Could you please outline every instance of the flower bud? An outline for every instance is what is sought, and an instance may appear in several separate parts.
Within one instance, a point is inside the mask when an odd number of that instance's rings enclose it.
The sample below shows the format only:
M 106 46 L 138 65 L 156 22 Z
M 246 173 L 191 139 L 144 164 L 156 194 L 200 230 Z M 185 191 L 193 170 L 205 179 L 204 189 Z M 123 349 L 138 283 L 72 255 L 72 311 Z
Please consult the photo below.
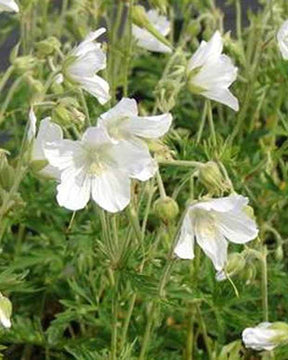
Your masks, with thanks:
M 85 121 L 85 115 L 76 108 L 80 105 L 72 98 L 65 98 L 53 109 L 52 114 L 52 118 L 54 122 L 59 124 L 63 126 L 71 126 L 72 123 L 76 125 L 80 128 L 82 127 Z
M 243 255 L 239 253 L 232 253 L 228 255 L 228 258 L 227 263 L 224 269 L 220 271 L 216 274 L 216 280 L 218 281 L 222 281 L 227 279 L 227 274 L 230 278 L 231 277 L 241 272 L 245 267 L 246 263 L 245 259 Z
M 159 198 L 154 204 L 154 212 L 156 216 L 166 223 L 174 219 L 175 219 L 179 212 L 179 208 L 177 202 L 173 199 L 169 197 L 164 197 L 166 198 Z
M 242 338 L 246 348 L 250 348 L 259 351 L 264 351 L 262 350 L 271 351 L 276 347 L 288 343 L 288 325 L 283 322 L 276 322 L 274 323 L 264 322 L 253 328 L 246 328 L 242 334 Z
M 152 6 L 160 9 L 162 12 L 166 13 L 167 9 L 168 2 L 166 1 L 168 0 L 151 0 Z
M 275 257 L 278 261 L 282 261 L 284 257 L 283 245 L 282 247 L 282 245 L 278 245 L 275 252 Z
M 171 47 L 171 45 L 167 39 L 152 25 L 148 18 L 144 7 L 140 5 L 136 5 L 132 7 L 132 19 L 133 23 L 141 28 L 144 28 L 157 38 L 161 42 L 169 47 Z
M 15 69 L 15 71 L 21 74 L 25 73 L 25 72 L 30 70 L 33 69 L 36 64 L 35 58 L 29 55 L 28 56 L 24 56 L 18 57 L 13 61 L 13 65 Z
M 4 190 L 9 191 L 13 185 L 15 176 L 15 171 L 13 167 L 9 165 L 7 158 L 7 151 L 3 149 L 0 149 L 0 185 Z
M 200 182 L 201 183 L 206 187 L 209 192 L 214 194 L 219 194 L 229 189 L 229 186 L 227 182 L 223 176 L 216 162 L 212 161 L 207 162 L 207 163 L 200 165 L 198 178 Z
M 52 36 L 50 37 L 37 43 L 36 46 L 37 51 L 37 55 L 41 57 L 45 57 L 50 55 L 54 53 L 56 50 L 60 48 L 61 44 L 58 39 Z
M 11 320 L 10 320 L 12 313 L 12 304 L 9 299 L 0 294 L 0 322 L 2 326 L 6 328 L 10 328 L 11 326 Z

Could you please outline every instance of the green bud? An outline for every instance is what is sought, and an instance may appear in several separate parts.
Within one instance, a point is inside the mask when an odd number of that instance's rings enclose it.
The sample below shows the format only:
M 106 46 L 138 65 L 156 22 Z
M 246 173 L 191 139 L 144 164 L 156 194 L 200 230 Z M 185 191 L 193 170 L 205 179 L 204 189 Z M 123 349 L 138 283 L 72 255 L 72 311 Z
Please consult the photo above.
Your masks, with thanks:
M 140 5 L 136 5 L 132 7 L 132 19 L 133 23 L 141 28 L 144 28 L 157 38 L 160 41 L 167 46 L 171 48 L 171 45 L 169 41 L 151 24 L 147 15 L 144 7 Z
M 173 199 L 169 197 L 164 197 L 166 198 L 160 198 L 154 202 L 154 211 L 155 215 L 159 218 L 165 223 L 169 222 L 175 219 L 177 216 L 179 212 L 179 208 L 177 202 Z
M 35 79 L 30 75 L 28 74 L 25 78 L 27 82 L 31 89 L 32 94 L 33 92 L 34 97 L 38 97 L 42 95 L 44 92 L 44 85 L 39 80 Z
M 199 168 L 199 173 L 198 177 L 199 181 L 203 184 L 210 193 L 217 194 L 217 195 L 229 189 L 227 182 L 223 176 L 216 162 L 212 161 L 202 164 Z
M 4 190 L 9 191 L 13 185 L 15 176 L 15 172 L 13 167 L 9 165 L 7 158 L 7 151 L 3 149 L 0 149 L 0 185 Z
M 280 246 L 277 246 L 275 253 L 275 257 L 278 261 L 282 261 L 284 257 L 284 253 L 282 245 L 278 245 Z
M 241 358 L 241 354 L 242 346 L 241 340 L 237 340 L 223 347 L 219 356 L 217 359 L 218 360 L 238 360 Z
M 224 270 L 221 271 L 217 273 L 216 278 L 218 281 L 222 281 L 226 279 L 228 274 L 229 278 L 239 273 L 245 268 L 246 264 L 246 262 L 244 256 L 240 253 L 232 253 L 228 255 L 227 263 L 224 269 Z
M 19 73 L 20 74 L 22 74 L 28 71 L 33 69 L 36 64 L 36 62 L 35 58 L 29 55 L 27 56 L 22 56 L 17 58 L 13 61 L 13 65 L 15 69 L 15 71 Z
M 11 326 L 11 320 L 10 320 L 12 313 L 12 304 L 9 299 L 0 294 L 0 322 L 2 326 L 6 328 L 10 328 Z
M 287 344 L 288 342 L 288 324 L 287 324 L 283 322 L 274 322 L 269 326 L 269 330 L 273 330 L 277 331 L 277 334 L 270 340 L 277 345 L 277 346 Z
M 45 57 L 51 55 L 58 49 L 61 47 L 61 44 L 58 39 L 52 36 L 50 37 L 37 43 L 36 44 L 37 55 L 41 57 Z
M 201 30 L 201 26 L 199 22 L 199 21 L 192 20 L 189 24 L 187 29 L 187 33 L 189 34 L 191 38 L 195 37 L 199 34 Z

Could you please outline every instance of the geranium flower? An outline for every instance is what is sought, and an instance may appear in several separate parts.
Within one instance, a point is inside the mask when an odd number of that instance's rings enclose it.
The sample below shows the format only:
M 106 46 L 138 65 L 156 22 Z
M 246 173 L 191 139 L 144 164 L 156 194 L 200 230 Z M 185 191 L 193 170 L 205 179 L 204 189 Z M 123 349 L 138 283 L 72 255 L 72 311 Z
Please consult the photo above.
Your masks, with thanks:
M 95 73 L 106 68 L 106 54 L 101 48 L 101 44 L 94 41 L 107 30 L 105 28 L 101 28 L 96 31 L 89 33 L 85 40 L 78 45 L 70 54 L 64 63 L 63 71 L 66 78 L 72 82 L 77 84 L 92 95 L 97 98 L 100 103 L 103 104 L 107 102 L 110 98 L 109 91 L 109 84 Z
M 218 271 L 222 270 L 227 260 L 227 254 L 228 240 L 234 243 L 241 244 L 246 243 L 257 237 L 258 231 L 255 221 L 248 216 L 245 212 L 245 207 L 248 203 L 248 199 L 240 195 L 231 195 L 231 196 L 199 202 L 189 206 L 180 231 L 179 239 L 174 251 L 177 256 L 183 259 L 194 259 L 194 238 L 206 255 L 211 259 L 216 270 Z
M 15 1 L 13 0 L 0 0 L 0 12 L 4 11 L 13 12 L 19 12 L 19 8 Z
M 171 53 L 172 51 L 168 46 L 164 44 L 151 33 L 149 31 L 134 24 L 132 26 L 132 33 L 136 40 L 138 46 L 153 52 L 167 53 Z M 146 15 L 151 24 L 159 33 L 165 37 L 169 34 L 171 28 L 169 20 L 164 16 L 159 14 L 158 10 L 152 10 L 147 11 Z
M 143 181 L 147 180 L 152 177 L 157 169 L 157 165 L 151 156 L 147 145 L 142 138 L 156 139 L 164 135 L 170 128 L 172 121 L 172 115 L 168 113 L 156 116 L 146 116 L 142 117 L 138 116 L 137 102 L 133 99 L 123 98 L 118 104 L 107 112 L 101 115 L 98 121 L 98 126 L 105 128 L 111 139 L 115 144 L 119 144 L 129 152 L 135 154 L 138 160 L 135 164 L 127 164 L 130 168 L 130 176 Z
M 280 28 L 277 34 L 278 45 L 283 58 L 286 60 L 288 60 L 288 20 L 286 20 Z
M 37 119 L 34 112 L 31 107 L 29 114 L 28 142 L 32 142 L 31 159 L 32 163 L 36 164 L 39 169 L 39 174 L 45 176 L 54 178 L 58 178 L 60 173 L 59 173 L 58 169 L 50 165 L 47 160 L 44 153 L 44 147 L 47 142 L 51 143 L 52 142 L 62 140 L 63 136 L 62 130 L 58 124 L 51 122 L 51 118 L 48 117 L 40 121 L 39 129 L 36 137 L 36 125 Z
M 100 127 L 90 127 L 85 132 L 81 140 L 74 141 L 65 139 L 50 144 L 46 144 L 44 151 L 49 163 L 57 168 L 61 173 L 61 178 L 60 183 L 57 188 L 57 200 L 59 205 L 74 211 L 84 208 L 91 197 L 100 207 L 110 212 L 117 212 L 122 210 L 127 206 L 130 201 L 130 166 L 137 169 L 137 163 L 142 169 L 141 158 L 137 157 L 138 153 L 127 151 L 126 147 L 114 143 L 108 135 L 104 128 Z
M 262 350 L 271 351 L 277 346 L 284 344 L 288 342 L 288 325 L 282 322 L 278 322 L 272 323 L 268 322 L 264 322 L 253 328 L 246 328 L 242 334 L 242 338 L 246 348 L 250 348 L 259 351 L 264 351 Z
M 223 42 L 219 31 L 217 30 L 209 42 L 202 41 L 198 49 L 188 63 L 187 71 L 188 73 L 188 86 L 192 92 L 201 94 L 207 98 L 219 102 L 228 106 L 234 110 L 239 111 L 239 106 L 237 98 L 229 91 L 229 87 L 236 79 L 238 69 L 233 64 L 230 58 L 222 53 L 223 47 Z

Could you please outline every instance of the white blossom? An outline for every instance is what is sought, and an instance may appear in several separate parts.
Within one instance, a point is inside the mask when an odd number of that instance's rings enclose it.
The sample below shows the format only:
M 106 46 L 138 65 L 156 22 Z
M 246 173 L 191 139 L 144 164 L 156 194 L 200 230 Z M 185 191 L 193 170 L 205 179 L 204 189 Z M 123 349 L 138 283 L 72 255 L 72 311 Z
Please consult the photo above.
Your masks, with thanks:
M 12 304 L 8 298 L 4 296 L 0 293 L 0 323 L 3 327 L 8 328 L 12 327 L 11 326 L 12 305 Z
M 228 240 L 234 243 L 241 244 L 248 242 L 256 238 L 258 231 L 255 221 L 248 216 L 245 211 L 245 207 L 248 203 L 248 199 L 240 195 L 229 195 L 231 196 L 221 198 L 198 202 L 189 206 L 181 228 L 178 241 L 174 251 L 177 256 L 183 259 L 194 259 L 194 238 L 206 255 L 211 259 L 216 270 L 218 271 L 222 270 L 227 260 L 227 254 Z
M 54 167 L 49 164 L 45 165 L 47 161 L 46 157 L 44 153 L 44 147 L 47 142 L 51 143 L 60 140 L 64 137 L 60 126 L 52 122 L 50 118 L 48 117 L 40 121 L 39 129 L 37 134 L 37 129 L 36 125 L 37 119 L 33 110 L 31 107 L 29 114 L 29 126 L 27 135 L 28 141 L 32 143 L 31 157 L 31 161 L 34 162 L 43 163 L 44 166 L 39 172 L 41 175 L 54 178 L 59 178 L 59 173 L 58 169 Z
M 277 346 L 287 342 L 288 338 L 288 328 L 287 324 L 279 322 L 277 323 L 263 322 L 255 327 L 247 328 L 242 332 L 242 338 L 246 348 L 250 348 L 259 351 L 264 351 L 262 350 L 271 351 Z
M 172 51 L 168 46 L 164 44 L 151 33 L 149 31 L 134 24 L 132 26 L 132 32 L 137 42 L 138 46 L 150 51 L 154 52 L 167 53 L 171 53 Z M 165 37 L 169 34 L 171 30 L 170 21 L 164 16 L 159 14 L 157 10 L 152 9 L 146 12 L 147 17 L 151 24 L 159 33 Z
M 219 102 L 228 106 L 237 112 L 239 109 L 238 99 L 230 92 L 229 87 L 236 79 L 238 69 L 233 64 L 230 58 L 226 55 L 222 54 L 223 46 L 223 41 L 219 31 L 216 31 L 212 38 L 208 42 L 202 41 L 198 49 L 188 62 L 188 85 L 191 90 L 200 94 L 209 99 Z
M 288 20 L 286 20 L 280 28 L 277 34 L 277 39 L 279 48 L 283 58 L 286 60 L 288 60 Z
M 13 12 L 19 12 L 19 7 L 15 1 L 13 0 L 0 0 L 0 12 L 4 11 Z
M 137 102 L 133 99 L 123 98 L 118 104 L 107 112 L 101 115 L 98 121 L 98 125 L 106 130 L 113 142 L 120 145 L 129 153 L 134 154 L 138 161 L 131 163 L 126 162 L 130 172 L 130 176 L 140 180 L 145 181 L 152 177 L 157 169 L 157 164 L 150 155 L 148 147 L 143 138 L 154 139 L 161 137 L 169 130 L 172 122 L 172 116 L 170 113 L 154 116 L 138 116 Z
M 64 64 L 64 75 L 71 81 L 76 83 L 85 90 L 98 99 L 101 104 L 105 104 L 110 99 L 109 90 L 109 83 L 95 73 L 106 68 L 106 55 L 102 48 L 100 43 L 94 41 L 107 30 L 105 28 L 101 28 L 96 31 L 89 33 L 83 42 L 82 42 L 74 49 L 72 51 Z

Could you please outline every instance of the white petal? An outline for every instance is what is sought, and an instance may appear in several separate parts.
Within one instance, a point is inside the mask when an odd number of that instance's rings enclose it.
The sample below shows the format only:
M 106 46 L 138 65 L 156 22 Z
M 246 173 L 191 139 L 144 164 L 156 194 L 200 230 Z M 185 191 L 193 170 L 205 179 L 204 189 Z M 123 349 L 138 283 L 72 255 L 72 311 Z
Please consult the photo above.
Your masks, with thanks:
M 288 60 L 288 20 L 286 20 L 280 28 L 277 34 L 278 45 L 283 58 L 286 60 Z
M 181 226 L 179 238 L 177 242 L 177 244 L 174 250 L 174 252 L 179 258 L 184 259 L 193 259 L 194 257 L 194 234 L 191 219 L 188 211 L 184 218 L 183 223 Z
M 238 99 L 227 89 L 217 88 L 213 88 L 208 91 L 206 91 L 201 94 L 210 99 L 221 103 L 228 106 L 229 107 L 235 111 L 239 111 L 239 104 Z
M 82 141 L 91 146 L 95 147 L 99 147 L 99 148 L 104 145 L 113 145 L 113 144 L 105 129 L 100 127 L 89 127 L 84 133 L 82 137 Z
M 29 121 L 27 134 L 27 138 L 30 143 L 35 137 L 36 135 L 36 127 L 37 119 L 34 111 L 32 107 L 31 106 L 29 113 Z
M 195 53 L 190 60 L 188 64 L 188 71 L 190 71 L 194 69 L 204 65 L 205 63 L 209 63 L 214 62 L 219 58 L 222 52 L 223 48 L 223 44 L 220 32 L 216 31 L 212 37 L 208 42 L 202 41 L 198 49 Z
M 129 178 L 127 174 L 118 170 L 109 169 L 100 175 L 95 177 L 91 180 L 92 184 L 92 197 L 95 202 L 101 207 L 105 210 L 113 213 L 118 212 L 122 210 L 129 204 L 130 200 L 130 182 Z
M 270 323 L 261 323 L 263 324 L 259 324 L 257 327 L 251 328 L 247 328 L 243 331 L 242 336 L 243 341 L 245 345 L 245 347 L 254 349 L 255 350 L 260 351 L 265 350 L 270 351 L 276 347 L 276 345 L 274 341 L 273 342 L 273 338 L 277 337 L 277 331 L 273 330 L 269 330 Z
M 150 33 L 150 32 L 143 28 L 141 28 L 136 25 L 132 25 L 132 31 L 134 37 L 135 37 L 138 46 L 150 51 L 154 52 L 165 53 L 172 53 L 172 49 L 166 45 L 164 44 Z
M 19 8 L 15 1 L 13 0 L 0 0 L 0 12 L 3 11 L 15 12 L 19 12 Z
M 68 67 L 67 71 L 73 80 L 76 77 L 91 77 L 97 72 L 105 68 L 106 68 L 106 54 L 96 46 L 95 47 L 75 59 L 75 61 Z
M 157 162 L 151 157 L 148 147 L 145 143 L 137 139 L 130 139 L 130 141 L 120 141 L 112 150 L 111 154 L 114 159 L 116 159 L 119 168 L 128 173 L 131 178 L 137 179 L 141 181 L 146 181 L 154 176 L 158 168 Z
M 73 50 L 72 51 L 72 55 L 77 56 L 81 56 L 86 54 L 87 52 L 92 50 L 96 48 L 94 47 L 100 48 L 101 44 L 94 42 L 94 40 L 95 40 L 104 33 L 106 32 L 106 29 L 104 28 L 100 28 L 94 32 L 90 32 L 84 40 Z
M 211 223 L 208 219 L 201 219 L 197 218 L 194 224 L 194 230 L 197 242 L 207 256 L 211 259 L 216 270 L 219 271 L 224 267 L 227 260 L 227 252 L 228 244 L 223 235 L 218 231 L 217 227 L 213 223 L 213 219 Z M 205 214 L 202 215 L 205 217 Z
M 44 144 L 44 148 L 43 146 L 45 156 L 51 165 L 61 170 L 67 169 L 67 168 L 75 166 L 75 159 L 79 158 L 79 163 L 81 163 L 82 157 L 81 159 L 82 148 L 80 141 L 74 141 L 65 139 L 60 141 L 49 143 Z
M 158 138 L 164 135 L 169 129 L 171 125 L 172 121 L 172 116 L 169 112 L 165 114 L 156 116 L 138 117 L 131 117 L 127 127 L 130 133 L 134 135 L 146 138 Z
M 85 207 L 89 200 L 91 191 L 91 182 L 90 177 L 86 176 L 85 172 L 77 169 L 72 166 L 64 171 L 61 175 L 61 184 L 57 186 L 57 200 L 59 205 L 74 211 L 79 210 Z
M 94 77 L 89 77 L 77 78 L 77 79 L 83 88 L 84 89 L 93 96 L 97 98 L 100 103 L 101 104 L 105 104 L 110 99 L 109 90 L 109 84 L 105 80 L 100 77 L 96 75 L 92 76 Z
M 122 98 L 120 102 L 119 102 L 112 108 L 108 111 L 101 115 L 99 120 L 98 121 L 98 125 L 103 125 L 107 124 L 108 120 L 117 118 L 126 117 L 136 116 L 138 115 L 138 111 L 137 104 L 136 100 L 131 98 Z
M 234 195 L 234 194 L 227 197 L 218 198 L 216 199 L 212 199 L 208 201 L 202 201 L 195 204 L 191 206 L 191 209 L 197 209 L 197 208 L 206 210 L 208 211 L 213 210 L 219 212 L 227 212 L 233 210 L 237 210 L 243 209 L 243 207 L 247 205 L 249 201 L 248 198 L 244 197 L 241 195 Z
M 170 22 L 165 15 L 160 15 L 158 10 L 153 9 L 149 9 L 151 10 L 147 11 L 147 17 L 152 25 L 156 28 L 158 32 L 162 34 L 163 36 L 167 36 L 169 33 L 171 29 Z
M 35 160 L 45 160 L 46 158 L 44 152 L 44 147 L 45 143 L 49 143 L 61 140 L 63 136 L 62 130 L 60 126 L 52 122 L 50 118 L 46 118 L 42 120 L 41 121 L 39 127 L 38 133 L 33 145 L 32 154 L 32 159 Z
M 231 211 L 228 213 L 219 213 L 216 215 L 219 228 L 220 228 L 221 232 L 225 237 L 227 239 L 235 243 L 245 243 L 250 241 L 256 238 L 258 234 L 257 226 L 255 221 L 248 216 L 244 211 Z

